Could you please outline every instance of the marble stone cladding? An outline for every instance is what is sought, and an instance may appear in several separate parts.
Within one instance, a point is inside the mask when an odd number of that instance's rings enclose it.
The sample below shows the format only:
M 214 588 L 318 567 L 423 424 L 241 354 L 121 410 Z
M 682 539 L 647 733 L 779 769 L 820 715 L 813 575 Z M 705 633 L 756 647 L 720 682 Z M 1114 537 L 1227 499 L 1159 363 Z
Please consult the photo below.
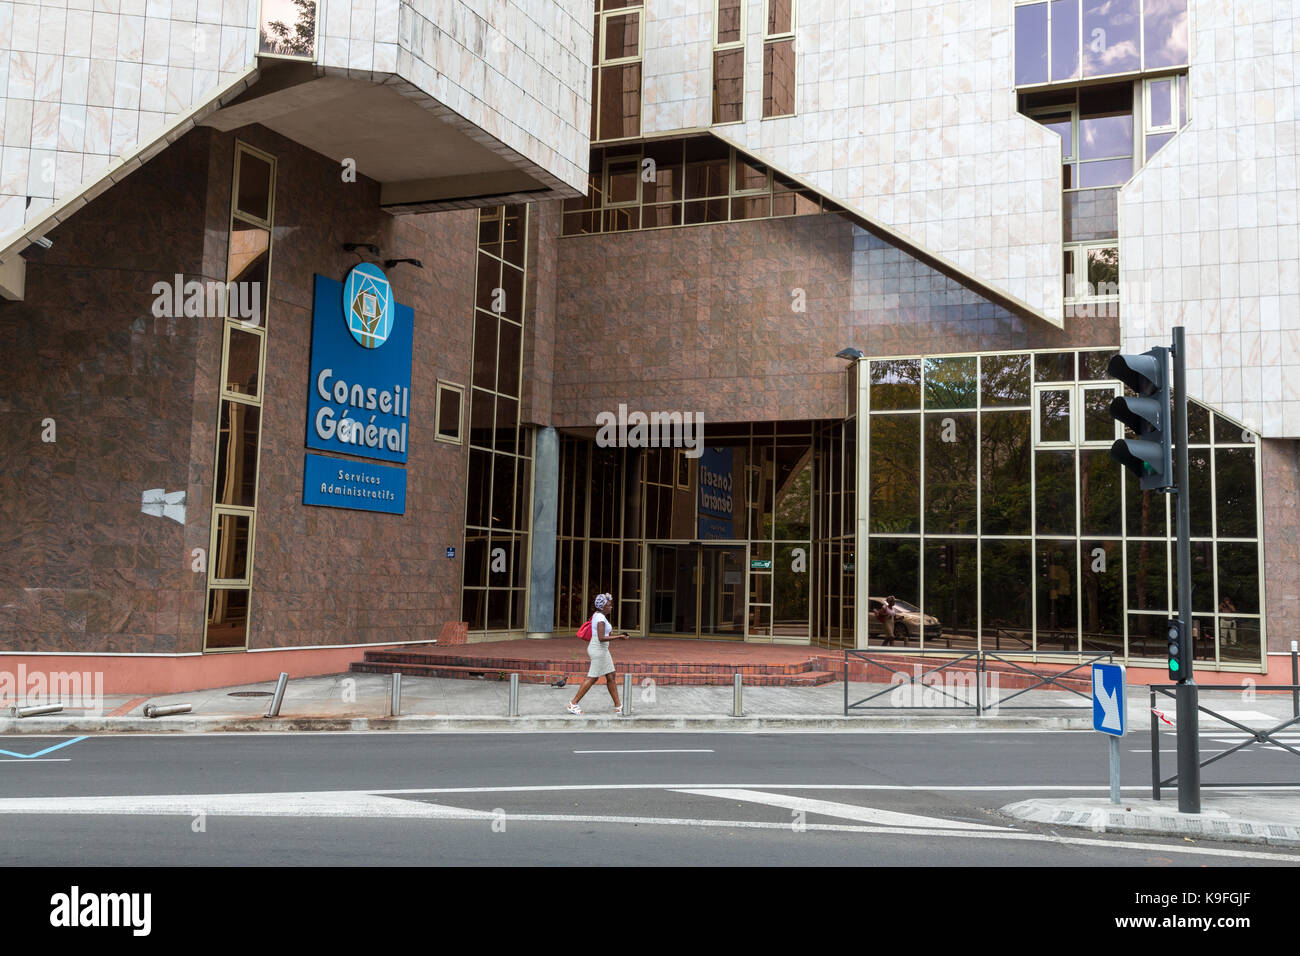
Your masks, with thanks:
M 412 93 L 426 93 L 473 128 L 532 162 L 548 185 L 585 191 L 591 99 L 592 4 L 587 0 L 320 0 L 319 62 L 326 71 L 388 83 L 394 78 L 406 81 Z
M 762 119 L 763 0 L 746 0 L 744 122 L 712 127 L 717 134 L 1024 304 L 1054 323 L 1062 322 L 1060 138 L 1017 112 L 1012 63 L 1012 3 L 963 0 L 900 0 L 869 4 L 800 0 L 796 26 L 796 116 Z M 711 126 L 713 0 L 665 0 L 646 5 L 644 134 Z
M 1269 437 L 1300 437 L 1300 155 L 1297 148 L 1297 66 L 1300 62 L 1300 11 L 1293 2 L 1199 0 L 1193 5 L 1189 105 L 1190 123 L 1122 189 L 1119 208 L 1122 315 L 1125 351 L 1169 344 L 1172 326 L 1187 328 L 1189 393 Z

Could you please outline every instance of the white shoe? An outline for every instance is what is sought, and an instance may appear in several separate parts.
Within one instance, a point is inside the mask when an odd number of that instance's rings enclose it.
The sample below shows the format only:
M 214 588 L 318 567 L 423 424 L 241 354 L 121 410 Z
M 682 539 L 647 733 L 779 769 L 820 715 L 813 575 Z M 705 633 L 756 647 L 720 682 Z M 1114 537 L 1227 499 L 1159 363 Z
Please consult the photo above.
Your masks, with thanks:
M 623 709 L 621 705 L 614 707 L 614 714 L 620 717 L 624 716 Z
M 567 709 L 569 713 L 577 715 L 583 715 L 584 713 L 578 706 L 577 704 L 571 702 L 567 705 Z

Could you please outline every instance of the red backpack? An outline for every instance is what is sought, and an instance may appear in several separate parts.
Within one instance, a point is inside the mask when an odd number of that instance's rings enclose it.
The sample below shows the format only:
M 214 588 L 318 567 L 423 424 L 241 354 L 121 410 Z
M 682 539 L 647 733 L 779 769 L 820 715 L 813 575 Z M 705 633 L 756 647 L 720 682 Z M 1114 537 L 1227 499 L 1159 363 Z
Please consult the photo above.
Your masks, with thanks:
M 592 637 L 592 625 L 590 619 L 581 626 L 577 632 L 577 637 L 584 641 L 590 641 Z

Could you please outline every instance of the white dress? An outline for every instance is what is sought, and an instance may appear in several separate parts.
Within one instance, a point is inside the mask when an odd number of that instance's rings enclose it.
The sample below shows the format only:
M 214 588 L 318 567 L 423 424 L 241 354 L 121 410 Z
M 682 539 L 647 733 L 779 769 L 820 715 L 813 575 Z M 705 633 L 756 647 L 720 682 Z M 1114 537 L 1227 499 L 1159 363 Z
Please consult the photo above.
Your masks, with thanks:
M 596 635 L 602 622 L 605 627 L 605 633 L 607 637 L 612 633 L 612 629 L 606 617 L 601 612 L 596 612 L 592 619 L 592 637 L 588 644 L 588 653 L 591 661 L 587 677 L 601 677 L 615 672 L 615 666 L 607 643 L 599 641 Z

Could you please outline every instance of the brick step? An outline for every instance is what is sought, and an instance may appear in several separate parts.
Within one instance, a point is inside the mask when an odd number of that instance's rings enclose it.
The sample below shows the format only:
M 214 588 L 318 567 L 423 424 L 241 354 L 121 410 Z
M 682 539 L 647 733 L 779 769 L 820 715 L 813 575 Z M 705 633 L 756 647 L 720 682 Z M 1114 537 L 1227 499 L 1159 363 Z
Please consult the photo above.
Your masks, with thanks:
M 476 679 L 508 681 L 510 673 L 519 673 L 520 683 L 549 684 L 564 676 L 571 687 L 587 675 L 585 666 L 578 672 L 556 668 L 544 669 L 519 669 L 485 668 L 481 665 L 464 666 L 426 663 L 420 664 L 364 661 L 351 664 L 352 673 L 389 674 L 399 670 L 404 676 L 413 677 Z M 635 683 L 648 676 L 663 686 L 732 686 L 734 669 L 725 673 L 648 672 L 640 670 L 634 665 L 617 670 L 620 681 L 624 673 L 630 673 Z M 770 686 L 793 687 L 819 686 L 836 681 L 837 675 L 828 671 L 808 671 L 795 674 L 748 674 L 743 678 L 746 686 Z
M 471 667 L 479 670 L 516 672 L 541 670 L 570 673 L 585 673 L 589 666 L 589 660 L 585 657 L 568 660 L 545 660 L 499 657 L 479 657 L 468 655 L 432 655 L 416 652 L 388 651 L 367 651 L 362 662 L 371 664 L 452 667 Z M 620 659 L 615 662 L 622 669 L 631 668 L 649 675 L 660 673 L 705 674 L 719 673 L 729 675 L 739 672 L 746 675 L 773 675 L 792 676 L 805 675 L 818 669 L 812 660 L 783 664 L 740 664 L 717 662 L 652 662 Z

